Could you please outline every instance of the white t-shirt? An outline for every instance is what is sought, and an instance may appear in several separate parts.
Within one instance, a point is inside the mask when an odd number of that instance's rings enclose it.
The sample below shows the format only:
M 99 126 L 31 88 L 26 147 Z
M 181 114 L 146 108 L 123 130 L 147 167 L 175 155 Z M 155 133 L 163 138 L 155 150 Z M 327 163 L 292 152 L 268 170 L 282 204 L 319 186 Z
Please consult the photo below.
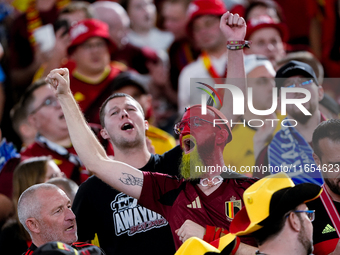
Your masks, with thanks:
M 169 32 L 165 32 L 160 30 L 156 28 L 154 28 L 150 30 L 150 31 L 147 35 L 143 36 L 140 35 L 131 30 L 130 31 L 127 36 L 129 40 L 130 43 L 138 47 L 149 47 L 155 50 L 162 50 L 166 51 L 170 46 L 173 42 L 174 38 L 173 34 Z
M 209 83 L 208 84 L 214 88 L 215 82 L 204 65 L 201 55 L 196 61 L 184 67 L 180 74 L 179 78 L 178 89 L 178 111 L 181 117 L 183 115 L 185 107 L 192 105 L 201 103 L 201 97 L 202 91 L 195 87 L 201 87 L 207 89 L 206 87 L 197 83 L 190 89 L 190 78 L 209 78 Z M 220 76 L 224 75 L 227 62 L 227 54 L 225 53 L 218 58 L 209 56 L 213 67 Z

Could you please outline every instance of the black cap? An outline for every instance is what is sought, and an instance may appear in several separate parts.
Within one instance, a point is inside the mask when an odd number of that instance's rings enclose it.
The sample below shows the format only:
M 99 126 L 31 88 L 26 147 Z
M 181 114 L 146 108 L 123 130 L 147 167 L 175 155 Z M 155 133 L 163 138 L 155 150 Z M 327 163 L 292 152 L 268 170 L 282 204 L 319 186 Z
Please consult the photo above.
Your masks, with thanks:
M 101 255 L 103 254 L 100 248 L 96 246 L 92 245 L 86 247 L 77 251 L 76 249 L 64 243 L 54 241 L 56 242 L 49 242 L 43 245 L 36 249 L 32 255 Z
M 298 75 L 302 75 L 304 77 L 309 78 L 313 78 L 314 81 L 316 85 L 318 85 L 318 81 L 314 71 L 312 67 L 309 65 L 303 62 L 293 60 L 289 62 L 283 66 L 277 71 L 276 76 L 275 78 L 279 78 L 280 79 L 276 79 L 276 87 L 281 88 L 285 79 L 282 78 L 287 78 Z

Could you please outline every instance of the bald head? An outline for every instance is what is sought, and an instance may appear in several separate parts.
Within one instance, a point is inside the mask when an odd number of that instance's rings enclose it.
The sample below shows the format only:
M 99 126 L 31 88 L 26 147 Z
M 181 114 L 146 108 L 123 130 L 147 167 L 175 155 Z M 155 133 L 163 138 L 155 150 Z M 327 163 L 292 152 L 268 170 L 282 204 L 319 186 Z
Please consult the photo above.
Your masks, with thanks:
M 108 24 L 111 38 L 118 46 L 120 48 L 127 43 L 126 35 L 130 22 L 129 18 L 126 12 L 123 7 L 119 4 L 115 2 L 105 1 L 99 1 L 92 4 L 91 3 L 91 7 L 93 11 L 94 18 L 98 19 Z

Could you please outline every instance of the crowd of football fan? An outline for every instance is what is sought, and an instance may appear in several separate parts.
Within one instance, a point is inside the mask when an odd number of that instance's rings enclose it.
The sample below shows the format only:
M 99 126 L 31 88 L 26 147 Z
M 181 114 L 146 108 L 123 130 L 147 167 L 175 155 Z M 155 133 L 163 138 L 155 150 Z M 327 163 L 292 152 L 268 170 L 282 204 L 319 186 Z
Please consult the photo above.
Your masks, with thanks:
M 121 0 L 112 1 L 40 0 L 13 0 L 0 2 L 0 254 L 22 255 L 53 254 L 175 254 L 179 255 L 200 254 L 335 254 L 340 254 L 340 92 L 337 78 L 340 73 L 339 4 L 337 0 L 322 1 L 294 0 Z M 230 84 L 225 89 L 215 84 Z

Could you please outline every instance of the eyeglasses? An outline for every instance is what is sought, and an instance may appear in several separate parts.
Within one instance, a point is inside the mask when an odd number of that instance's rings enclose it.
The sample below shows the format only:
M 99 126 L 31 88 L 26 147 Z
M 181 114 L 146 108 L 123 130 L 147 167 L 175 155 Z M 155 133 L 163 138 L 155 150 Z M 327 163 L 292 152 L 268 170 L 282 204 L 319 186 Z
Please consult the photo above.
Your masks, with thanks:
M 315 210 L 297 210 L 292 212 L 297 213 L 306 213 L 307 216 L 311 222 L 313 222 L 315 218 Z
M 296 84 L 292 84 L 286 83 L 288 84 L 284 85 L 284 87 L 289 88 L 294 88 L 300 86 L 298 87 L 303 87 L 309 85 L 313 83 L 313 79 L 309 79 L 311 80 L 306 80 Z
M 49 97 L 45 99 L 45 101 L 29 114 L 34 114 L 39 111 L 42 107 L 47 106 L 52 106 L 54 107 L 58 105 L 58 100 L 54 97 Z
M 306 213 L 307 216 L 311 222 L 313 222 L 315 218 L 315 210 L 294 210 L 296 211 L 291 211 L 291 212 L 298 213 Z M 286 217 L 288 217 L 290 213 L 289 211 L 289 213 L 287 213 Z
M 203 119 L 198 117 L 191 117 L 187 119 L 180 122 L 176 124 L 175 124 L 174 128 L 174 132 L 179 135 L 183 130 L 187 123 L 190 129 L 194 129 L 198 127 L 203 125 L 203 122 L 208 122 L 206 123 L 214 124 L 213 122 L 206 120 Z M 217 125 L 214 126 L 217 127 L 221 129 L 222 128 Z

